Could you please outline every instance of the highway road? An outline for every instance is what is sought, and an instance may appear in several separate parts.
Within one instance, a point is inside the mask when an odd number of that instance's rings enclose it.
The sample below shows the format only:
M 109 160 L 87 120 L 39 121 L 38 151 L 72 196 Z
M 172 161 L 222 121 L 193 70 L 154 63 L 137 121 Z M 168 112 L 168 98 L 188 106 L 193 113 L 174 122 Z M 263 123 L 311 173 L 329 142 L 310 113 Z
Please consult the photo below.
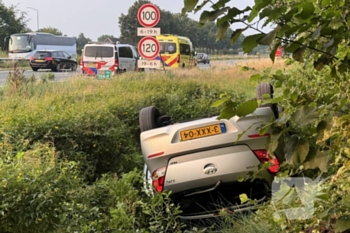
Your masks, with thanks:
M 78 74 L 81 74 L 81 70 L 79 69 L 78 68 L 76 72 L 65 71 L 59 72 L 54 72 L 55 77 L 55 81 L 62 81 Z M 197 66 L 201 69 L 208 69 L 213 65 L 219 64 L 223 64 L 232 65 L 238 62 L 238 60 L 229 60 L 227 61 L 211 61 L 211 65 L 205 65 L 201 64 Z M 24 73 L 26 77 L 30 77 L 31 75 L 35 75 L 36 78 L 40 78 L 40 76 L 47 74 L 51 71 L 49 70 L 39 70 L 38 72 L 34 72 L 31 70 L 25 70 Z M 1 71 L 0 69 L 0 86 L 1 86 L 5 84 L 10 71 Z

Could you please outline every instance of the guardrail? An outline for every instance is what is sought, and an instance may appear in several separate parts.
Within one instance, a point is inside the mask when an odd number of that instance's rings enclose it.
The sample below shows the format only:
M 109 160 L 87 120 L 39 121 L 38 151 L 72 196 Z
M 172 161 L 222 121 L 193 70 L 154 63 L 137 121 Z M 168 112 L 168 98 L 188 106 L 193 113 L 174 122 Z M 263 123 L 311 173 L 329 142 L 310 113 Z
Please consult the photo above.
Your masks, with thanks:
M 21 62 L 28 61 L 30 60 L 22 59 L 16 59 L 4 58 L 0 58 L 0 63 L 7 62 L 16 61 Z

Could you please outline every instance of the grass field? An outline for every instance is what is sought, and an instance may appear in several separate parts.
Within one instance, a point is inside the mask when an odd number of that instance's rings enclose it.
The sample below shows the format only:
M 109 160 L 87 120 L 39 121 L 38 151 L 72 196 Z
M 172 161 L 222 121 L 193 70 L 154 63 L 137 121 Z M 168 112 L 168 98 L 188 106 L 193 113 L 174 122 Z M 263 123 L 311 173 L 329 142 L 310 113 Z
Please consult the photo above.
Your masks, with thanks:
M 110 80 L 99 80 L 82 76 L 73 77 L 62 82 L 52 82 L 36 80 L 21 83 L 22 77 L 12 77 L 14 84 L 0 87 L 0 171 L 0 177 L 8 177 L 1 181 L 0 190 L 3 204 L 0 209 L 4 214 L 0 221 L 0 232 L 7 232 L 46 232 L 52 228 L 56 232 L 97 232 L 126 232 L 135 232 L 135 229 L 153 229 L 149 232 L 165 232 L 164 227 L 179 228 L 175 207 L 168 203 L 166 197 L 160 196 L 149 198 L 142 193 L 140 182 L 136 178 L 134 169 L 142 169 L 142 159 L 139 141 L 138 114 L 141 108 L 151 105 L 157 106 L 161 112 L 172 116 L 175 121 L 179 121 L 206 116 L 218 113 L 220 109 L 212 108 L 211 104 L 219 99 L 220 94 L 227 93 L 238 101 L 254 97 L 257 81 L 251 82 L 248 77 L 272 65 L 271 61 L 264 59 L 232 65 L 217 65 L 205 70 L 195 68 L 188 70 L 181 69 L 165 72 L 127 73 L 115 76 Z M 232 222 L 236 226 L 234 231 L 227 230 L 226 232 L 264 232 L 265 228 L 253 217 L 235 221 L 230 220 L 222 225 L 222 229 L 231 229 Z M 280 59 L 273 65 L 273 69 L 284 68 L 284 62 Z M 159 208 L 165 204 L 170 211 L 159 215 Z

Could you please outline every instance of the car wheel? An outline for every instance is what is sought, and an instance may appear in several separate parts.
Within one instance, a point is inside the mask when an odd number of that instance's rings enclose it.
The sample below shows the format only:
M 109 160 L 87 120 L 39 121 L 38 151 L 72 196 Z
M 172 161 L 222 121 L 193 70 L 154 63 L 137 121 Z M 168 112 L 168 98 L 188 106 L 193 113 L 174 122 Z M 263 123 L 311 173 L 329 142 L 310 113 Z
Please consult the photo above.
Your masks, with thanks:
M 39 68 L 36 68 L 32 67 L 32 70 L 36 72 L 36 70 L 37 72 Z
M 269 83 L 261 83 L 260 85 L 259 83 L 256 89 L 256 96 L 257 100 L 261 100 L 265 99 L 264 96 L 265 95 L 269 95 L 269 98 L 273 98 L 274 91 L 272 85 Z M 273 111 L 277 119 L 278 117 L 278 110 L 276 105 L 274 104 L 269 103 L 267 104 L 261 104 L 258 106 L 259 108 L 264 107 L 270 107 Z
M 77 70 L 77 65 L 76 64 L 72 64 L 71 71 L 74 72 Z
M 154 106 L 150 106 L 142 109 L 141 110 L 139 114 L 139 121 L 140 131 L 142 132 L 157 128 L 157 119 L 160 115 L 160 114 L 159 110 L 155 107 Z

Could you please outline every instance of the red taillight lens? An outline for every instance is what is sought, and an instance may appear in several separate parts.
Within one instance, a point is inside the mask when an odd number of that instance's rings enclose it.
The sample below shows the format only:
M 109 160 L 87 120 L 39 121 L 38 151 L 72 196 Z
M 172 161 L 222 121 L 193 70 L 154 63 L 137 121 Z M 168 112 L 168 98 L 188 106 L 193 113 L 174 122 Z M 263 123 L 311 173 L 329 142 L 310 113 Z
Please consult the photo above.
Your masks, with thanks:
M 80 66 L 83 66 L 83 58 L 81 56 L 80 61 Z
M 31 61 L 35 59 L 34 58 L 32 55 L 30 58 Z
M 177 63 L 180 63 L 180 55 L 178 55 L 177 58 Z
M 267 150 L 255 150 L 253 151 L 261 163 L 268 162 L 270 163 L 270 165 L 268 169 L 269 171 L 270 172 L 274 174 L 278 172 L 280 165 L 279 167 L 279 162 L 275 155 L 271 156 L 268 154 Z
M 117 67 L 118 67 L 119 63 L 118 59 L 115 59 L 115 61 L 114 66 Z
M 157 170 L 153 172 L 152 177 L 152 183 L 154 188 L 156 192 L 162 192 L 164 188 L 165 175 L 166 171 L 166 167 L 162 167 L 164 168 L 157 169 Z
M 46 57 L 45 60 L 48 61 L 52 61 L 54 59 L 51 57 Z

